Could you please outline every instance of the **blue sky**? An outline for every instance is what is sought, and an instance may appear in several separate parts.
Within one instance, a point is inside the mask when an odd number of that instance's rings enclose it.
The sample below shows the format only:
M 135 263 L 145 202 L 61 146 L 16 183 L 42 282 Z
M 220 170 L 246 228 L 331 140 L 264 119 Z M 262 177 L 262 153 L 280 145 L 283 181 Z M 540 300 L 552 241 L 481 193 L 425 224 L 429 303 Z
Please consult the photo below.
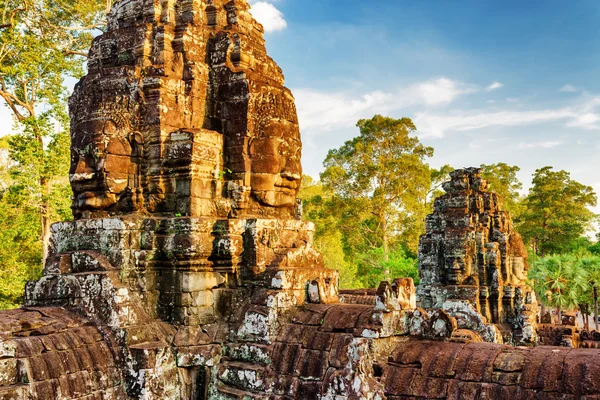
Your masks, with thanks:
M 487 163 L 504 162 L 521 167 L 520 178 L 528 188 L 534 169 L 548 165 L 571 172 L 572 178 L 600 190 L 600 101 L 600 1 L 522 1 L 374 0 L 369 2 L 353 0 L 254 0 L 254 16 L 265 25 L 268 52 L 284 70 L 287 85 L 296 97 L 304 143 L 303 165 L 305 173 L 317 177 L 328 149 L 337 147 L 358 134 L 355 121 L 379 113 L 396 118 L 409 117 L 415 122 L 420 140 L 436 149 L 431 165 L 472 166 Z

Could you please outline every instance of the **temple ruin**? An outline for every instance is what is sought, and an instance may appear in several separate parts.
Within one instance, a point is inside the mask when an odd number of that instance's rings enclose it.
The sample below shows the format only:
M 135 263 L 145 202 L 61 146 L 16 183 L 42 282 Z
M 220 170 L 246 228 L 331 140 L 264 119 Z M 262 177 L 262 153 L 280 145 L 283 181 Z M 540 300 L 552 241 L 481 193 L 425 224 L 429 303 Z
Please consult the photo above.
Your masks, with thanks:
M 538 303 L 524 279 L 527 263 L 523 245 L 496 195 L 489 192 L 477 169 L 456 170 L 444 187 L 447 194 L 437 200 L 420 245 L 421 284 L 417 290 L 412 279 L 399 277 L 374 289 L 338 292 L 337 271 L 324 268 L 322 258 L 312 245 L 314 226 L 302 220 L 297 196 L 301 175 L 301 141 L 294 100 L 276 63 L 266 54 L 262 26 L 251 17 L 246 0 L 179 0 L 175 1 L 119 0 L 112 6 L 107 32 L 93 40 L 87 74 L 78 84 L 70 101 L 72 151 L 70 177 L 73 190 L 73 221 L 53 224 L 48 259 L 41 279 L 27 284 L 23 308 L 0 312 L 0 399 L 324 399 L 468 399 L 491 398 L 557 399 L 600 398 L 599 350 L 539 346 L 535 318 Z
M 421 279 L 419 291 L 422 306 L 426 308 L 441 308 L 458 318 L 460 327 L 467 327 L 480 335 L 485 341 L 518 344 L 533 344 L 537 340 L 535 329 L 537 311 L 537 303 L 534 291 L 526 284 L 527 251 L 519 234 L 514 230 L 510 216 L 502 208 L 501 200 L 498 195 L 487 191 L 487 182 L 482 178 L 480 168 L 470 168 L 451 171 L 451 180 L 442 184 L 446 194 L 434 200 L 434 212 L 426 218 L 426 234 L 421 237 L 419 249 L 419 268 Z

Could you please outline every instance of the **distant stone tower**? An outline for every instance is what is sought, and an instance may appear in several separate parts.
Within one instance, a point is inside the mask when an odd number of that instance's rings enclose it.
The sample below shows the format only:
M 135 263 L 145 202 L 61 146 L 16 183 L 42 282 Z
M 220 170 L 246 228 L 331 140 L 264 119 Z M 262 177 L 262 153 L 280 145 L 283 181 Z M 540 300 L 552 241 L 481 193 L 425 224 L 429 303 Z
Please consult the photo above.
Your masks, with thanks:
M 517 343 L 533 343 L 535 339 L 535 320 L 537 304 L 534 292 L 526 283 L 527 255 L 526 249 L 519 234 L 515 231 L 509 214 L 502 210 L 501 198 L 497 194 L 487 191 L 487 182 L 483 179 L 479 168 L 457 169 L 451 173 L 451 180 L 442 184 L 446 194 L 434 200 L 434 212 L 426 218 L 426 233 L 421 237 L 419 247 L 419 266 L 421 281 L 417 292 L 424 308 L 442 308 L 456 316 L 464 311 L 470 305 L 485 318 L 474 322 L 465 316 L 459 319 L 459 328 L 473 325 L 490 341 L 499 341 L 502 334 L 505 341 Z

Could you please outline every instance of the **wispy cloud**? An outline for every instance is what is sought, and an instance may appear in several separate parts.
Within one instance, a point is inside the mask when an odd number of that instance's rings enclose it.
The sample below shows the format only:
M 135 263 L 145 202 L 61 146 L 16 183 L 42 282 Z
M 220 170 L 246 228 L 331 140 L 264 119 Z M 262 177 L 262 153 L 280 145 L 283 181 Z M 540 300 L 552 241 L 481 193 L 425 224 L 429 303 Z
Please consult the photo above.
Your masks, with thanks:
M 369 117 L 376 113 L 383 113 L 407 107 L 419 106 L 433 108 L 450 104 L 463 95 L 476 92 L 479 88 L 461 82 L 442 77 L 410 85 L 390 92 L 376 91 L 357 96 L 353 93 L 347 92 L 330 93 L 309 89 L 297 89 L 293 90 L 297 102 L 299 117 L 302 129 L 310 133 L 314 129 L 327 130 L 341 126 L 353 126 L 359 118 Z
M 522 149 L 540 148 L 544 148 L 547 149 L 556 147 L 562 144 L 562 142 L 558 141 L 542 141 L 544 142 L 524 143 L 520 143 L 519 148 Z
M 435 105 L 448 104 L 452 102 L 462 95 L 476 92 L 477 88 L 475 86 L 464 84 L 464 83 L 446 78 L 440 78 L 409 86 L 406 92 L 409 96 L 414 97 L 416 103 L 422 103 L 426 105 Z
M 571 84 L 567 84 L 558 90 L 561 92 L 567 92 L 572 93 L 579 92 L 580 90 L 572 85 Z
M 451 132 L 469 131 L 491 127 L 511 127 L 547 123 L 559 123 L 566 127 L 588 130 L 600 130 L 600 96 L 595 96 L 585 93 L 561 107 L 535 108 L 525 109 L 526 105 L 515 99 L 508 100 L 503 109 L 493 104 L 484 103 L 473 109 L 451 108 L 458 99 L 464 96 L 485 91 L 491 86 L 483 87 L 446 78 L 438 78 L 414 84 L 388 92 L 376 91 L 358 96 L 349 92 L 324 92 L 306 89 L 294 90 L 296 96 L 300 121 L 303 131 L 309 135 L 317 135 L 321 132 L 344 126 L 352 126 L 358 119 L 369 117 L 376 113 L 384 113 L 391 114 L 400 110 L 406 115 L 411 115 L 418 129 L 421 137 L 442 137 Z M 516 110 L 515 100 L 519 105 Z
M 574 117 L 573 111 L 563 110 L 510 111 L 512 110 L 498 111 L 474 110 L 452 110 L 442 114 L 438 114 L 425 111 L 416 113 L 414 121 L 422 136 L 444 137 L 447 132 L 453 132 L 467 131 L 486 128 L 493 126 L 519 126 L 560 120 Z
M 274 32 L 283 30 L 287 27 L 287 23 L 282 12 L 276 8 L 273 4 L 265 1 L 250 1 L 251 7 L 250 12 L 257 21 L 263 25 L 265 32 Z
M 414 120 L 422 136 L 444 137 L 449 132 L 467 131 L 497 126 L 512 127 L 554 122 L 563 122 L 564 126 L 588 130 L 596 130 L 600 129 L 598 122 L 600 121 L 600 110 L 597 103 L 598 99 L 594 98 L 576 106 L 531 110 L 510 110 L 490 111 L 483 109 L 479 110 L 453 110 L 440 114 L 427 111 L 418 112 Z
M 501 88 L 504 86 L 501 82 L 496 81 L 486 87 L 486 91 L 490 92 Z

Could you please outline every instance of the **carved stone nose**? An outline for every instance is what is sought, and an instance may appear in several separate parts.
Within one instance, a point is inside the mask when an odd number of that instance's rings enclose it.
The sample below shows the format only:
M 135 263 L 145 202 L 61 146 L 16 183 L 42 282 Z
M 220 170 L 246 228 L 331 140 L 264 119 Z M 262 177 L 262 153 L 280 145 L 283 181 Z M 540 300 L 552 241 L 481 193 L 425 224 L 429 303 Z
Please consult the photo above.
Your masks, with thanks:
M 82 181 L 91 179 L 94 175 L 94 171 L 87 165 L 84 160 L 80 159 L 77 163 L 74 173 L 69 174 L 69 182 L 75 182 Z
M 281 174 L 282 177 L 289 180 L 300 180 L 302 177 L 301 172 L 301 168 L 299 160 L 293 159 L 288 158 L 282 171 Z

